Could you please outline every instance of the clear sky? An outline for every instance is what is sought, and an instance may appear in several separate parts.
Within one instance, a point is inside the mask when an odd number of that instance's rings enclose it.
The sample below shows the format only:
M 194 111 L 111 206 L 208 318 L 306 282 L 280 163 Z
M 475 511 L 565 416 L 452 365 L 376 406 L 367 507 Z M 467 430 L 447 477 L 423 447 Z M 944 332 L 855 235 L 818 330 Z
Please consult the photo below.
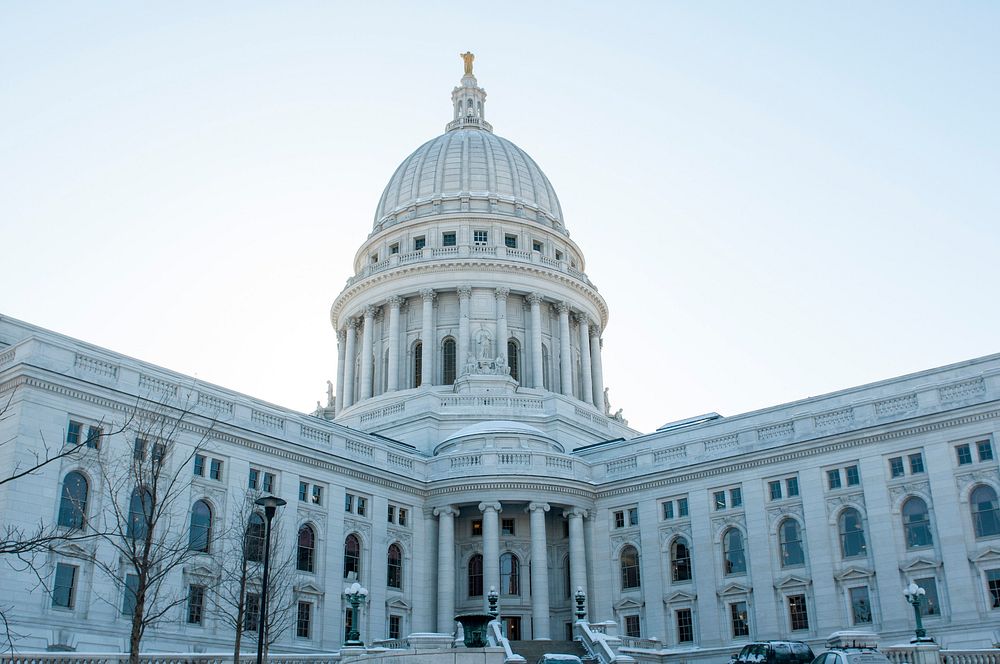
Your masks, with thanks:
M 472 49 L 495 131 L 525 149 L 546 172 L 560 196 L 569 230 L 586 254 L 588 274 L 610 304 L 604 364 L 610 399 L 640 431 L 710 410 L 729 415 L 1000 351 L 997 260 L 1000 248 L 1000 2 L 651 2 L 647 3 L 21 2 L 0 2 L 0 312 L 293 409 L 310 411 L 336 373 L 336 343 L 328 308 L 350 275 L 353 254 L 368 233 L 380 193 L 398 163 L 450 120 L 450 92 L 462 74 L 461 52 Z

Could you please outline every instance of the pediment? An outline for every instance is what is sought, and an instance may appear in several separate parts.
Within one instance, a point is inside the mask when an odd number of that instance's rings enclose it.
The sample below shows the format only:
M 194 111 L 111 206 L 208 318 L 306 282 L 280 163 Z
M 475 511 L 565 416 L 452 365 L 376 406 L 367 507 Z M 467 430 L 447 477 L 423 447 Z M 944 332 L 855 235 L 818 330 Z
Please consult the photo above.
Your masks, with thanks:
M 386 607 L 390 609 L 398 609 L 404 611 L 410 611 L 411 607 L 403 598 L 399 597 L 394 597 L 387 600 L 386 603 Z
M 980 563 L 995 562 L 1000 560 L 1000 549 L 991 546 L 985 549 L 974 556 L 970 557 L 970 561 L 974 563 Z
M 730 583 L 722 589 L 716 592 L 720 596 L 744 595 L 752 593 L 752 588 L 753 587 L 738 583 Z
M 305 584 L 298 585 L 294 588 L 296 593 L 304 594 L 319 595 L 324 594 L 324 591 L 319 587 L 311 583 L 303 583 Z
M 774 585 L 775 589 L 783 589 L 798 588 L 813 584 L 811 579 L 793 574 L 782 578 L 776 581 Z
M 633 609 L 640 609 L 644 604 L 643 602 L 630 598 L 624 598 L 612 606 L 617 611 Z
M 932 570 L 941 567 L 941 563 L 932 559 L 920 557 L 899 566 L 902 572 L 914 572 Z
M 663 601 L 667 604 L 685 602 L 694 602 L 697 598 L 696 594 L 683 591 L 676 591 L 664 597 Z
M 75 543 L 71 542 L 65 542 L 54 549 L 57 554 L 74 558 L 90 558 L 92 553 Z
M 867 580 L 874 576 L 875 572 L 859 567 L 850 567 L 835 575 L 835 579 L 842 582 L 856 580 Z
M 184 572 L 186 575 L 198 577 L 213 577 L 215 574 L 215 570 L 203 564 L 196 564 L 184 567 Z

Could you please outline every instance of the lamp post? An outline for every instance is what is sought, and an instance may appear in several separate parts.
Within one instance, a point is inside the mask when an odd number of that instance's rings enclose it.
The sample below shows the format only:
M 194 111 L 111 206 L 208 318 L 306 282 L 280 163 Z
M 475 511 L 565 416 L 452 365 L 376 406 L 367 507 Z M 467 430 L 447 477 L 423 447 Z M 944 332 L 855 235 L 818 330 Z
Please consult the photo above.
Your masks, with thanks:
M 576 604 L 575 614 L 578 621 L 583 620 L 586 615 L 585 604 L 586 596 L 582 586 L 578 586 L 574 597 Z
M 352 608 L 352 619 L 351 630 L 344 644 L 345 646 L 364 647 L 364 643 L 360 639 L 359 625 L 360 619 L 359 606 L 368 595 L 368 590 L 362 586 L 357 581 L 344 589 L 344 594 Z
M 260 609 L 258 619 L 258 625 L 257 664 L 262 664 L 263 658 L 263 650 L 265 638 L 265 628 L 267 620 L 267 598 L 268 584 L 271 529 L 271 524 L 278 507 L 285 505 L 286 501 L 272 495 L 266 495 L 255 500 L 255 504 L 264 507 L 265 515 L 265 542 L 261 592 L 260 597 Z
M 925 589 L 919 586 L 912 581 L 907 588 L 905 588 L 903 592 L 906 599 L 913 607 L 916 622 L 915 639 L 911 642 L 922 642 L 932 640 L 927 638 L 925 629 L 923 628 L 920 607 L 926 593 Z
M 496 620 L 499 614 L 498 605 L 499 594 L 494 586 L 491 586 L 487 596 L 489 608 L 488 612 L 491 616 L 491 620 Z

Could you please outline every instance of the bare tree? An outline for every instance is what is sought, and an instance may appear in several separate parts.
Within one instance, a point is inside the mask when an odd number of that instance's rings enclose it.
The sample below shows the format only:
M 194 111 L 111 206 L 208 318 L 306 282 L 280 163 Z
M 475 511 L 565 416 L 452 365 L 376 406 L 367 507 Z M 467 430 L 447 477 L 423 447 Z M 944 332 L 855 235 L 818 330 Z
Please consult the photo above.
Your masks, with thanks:
M 189 522 L 188 496 L 194 474 L 206 472 L 204 450 L 211 425 L 195 427 L 190 410 L 141 400 L 116 439 L 116 448 L 100 455 L 99 470 L 106 494 L 100 522 L 95 525 L 103 542 L 105 555 L 96 555 L 94 563 L 108 578 L 114 591 L 106 600 L 132 617 L 129 643 L 130 663 L 137 664 L 141 641 L 147 628 L 163 619 L 188 599 L 187 589 L 173 583 L 171 577 L 187 563 L 210 551 L 222 521 L 214 515 L 206 503 L 200 512 L 198 503 L 191 509 Z
M 234 629 L 233 663 L 239 664 L 244 631 L 255 643 L 259 625 L 266 526 L 264 514 L 254 501 L 263 494 L 258 490 L 248 489 L 241 500 L 234 501 L 230 522 L 231 526 L 220 546 L 222 563 L 219 583 L 214 597 L 217 613 L 225 624 Z M 265 626 L 265 651 L 285 633 L 293 619 L 293 603 L 292 585 L 296 562 L 284 534 L 280 515 L 272 520 L 267 596 L 268 600 L 268 614 Z

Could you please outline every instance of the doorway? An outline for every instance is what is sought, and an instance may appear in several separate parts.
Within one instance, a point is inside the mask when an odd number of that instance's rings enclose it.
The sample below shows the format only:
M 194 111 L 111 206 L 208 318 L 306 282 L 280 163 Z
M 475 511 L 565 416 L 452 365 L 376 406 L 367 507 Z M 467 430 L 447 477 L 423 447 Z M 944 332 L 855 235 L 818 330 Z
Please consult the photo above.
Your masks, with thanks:
M 503 617 L 502 621 L 505 635 L 509 641 L 518 641 L 522 640 L 521 629 L 521 617 Z

